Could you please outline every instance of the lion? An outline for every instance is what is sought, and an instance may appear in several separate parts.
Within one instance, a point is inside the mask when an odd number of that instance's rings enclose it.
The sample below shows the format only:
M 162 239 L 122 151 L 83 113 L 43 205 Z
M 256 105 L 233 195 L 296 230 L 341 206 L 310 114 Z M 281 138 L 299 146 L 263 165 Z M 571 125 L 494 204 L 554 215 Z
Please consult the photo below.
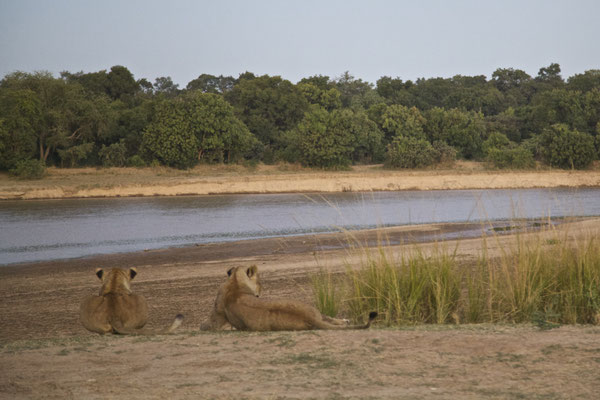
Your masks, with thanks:
M 200 328 L 201 331 L 213 331 L 224 330 L 231 327 L 231 325 L 228 321 L 225 313 L 224 296 L 225 288 L 228 282 L 226 282 L 219 287 L 210 315 L 205 321 L 201 323 Z M 248 278 L 254 282 L 253 288 L 254 286 L 256 289 L 256 296 L 259 296 L 262 288 L 260 283 L 258 271 Z M 233 268 L 232 268 L 227 271 L 228 277 L 232 274 Z
M 101 334 L 113 333 L 122 334 L 164 334 L 171 333 L 180 326 L 183 318 L 179 313 L 170 327 L 157 331 L 146 330 L 142 329 L 147 322 L 148 314 L 148 307 L 145 298 L 133 293 L 130 288 L 130 282 L 137 274 L 136 268 L 131 268 L 127 271 L 119 268 L 113 268 L 106 274 L 102 268 L 96 268 L 96 275 L 103 282 L 98 296 L 90 296 L 83 301 L 80 308 L 80 320 L 84 327 L 89 331 Z
M 253 277 L 258 274 L 258 268 L 254 265 L 250 267 L 234 267 L 228 271 L 229 278 L 220 290 L 221 299 L 226 319 L 234 327 L 239 330 L 262 331 L 303 330 L 324 329 L 332 330 L 347 329 L 368 329 L 377 315 L 377 312 L 371 312 L 367 323 L 363 325 L 347 325 L 347 321 L 324 316 L 316 308 L 295 300 L 285 299 L 264 299 L 258 297 L 261 290 L 258 278 Z

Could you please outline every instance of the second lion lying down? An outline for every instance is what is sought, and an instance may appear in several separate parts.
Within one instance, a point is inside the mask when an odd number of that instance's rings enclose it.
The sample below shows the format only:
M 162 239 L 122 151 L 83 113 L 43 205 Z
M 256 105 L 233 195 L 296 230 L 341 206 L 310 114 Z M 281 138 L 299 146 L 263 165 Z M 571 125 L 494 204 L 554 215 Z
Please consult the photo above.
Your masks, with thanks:
M 219 290 L 211 318 L 217 313 L 238 330 L 267 331 L 326 329 L 367 329 L 378 314 L 375 312 L 371 312 L 367 323 L 363 325 L 347 325 L 344 320 L 332 318 L 322 315 L 316 308 L 295 300 L 283 299 L 263 299 L 258 297 L 260 293 L 260 284 L 258 280 L 258 271 L 256 266 L 249 267 L 234 267 L 228 271 L 228 280 Z M 213 329 L 220 328 L 213 325 Z M 211 327 L 204 325 L 205 329 Z

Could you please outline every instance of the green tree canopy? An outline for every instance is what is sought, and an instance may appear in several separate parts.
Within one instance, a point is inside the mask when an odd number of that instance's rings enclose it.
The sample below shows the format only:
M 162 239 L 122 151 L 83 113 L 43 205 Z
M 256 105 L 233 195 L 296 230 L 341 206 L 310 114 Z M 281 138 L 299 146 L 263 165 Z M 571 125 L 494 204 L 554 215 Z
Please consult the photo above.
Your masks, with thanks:
M 155 112 L 155 118 L 147 127 L 143 134 L 142 146 L 143 152 L 147 153 L 150 158 L 156 159 L 165 165 L 181 169 L 187 169 L 197 164 L 199 143 L 197 138 L 190 126 L 189 120 L 185 114 L 185 109 L 180 102 L 171 100 L 164 100 L 157 105 Z
M 332 118 L 331 114 L 321 107 L 316 106 L 312 106 L 294 130 L 297 137 L 300 154 L 300 160 L 304 165 L 325 168 L 335 168 L 346 167 L 350 165 L 352 160 L 352 154 L 354 150 L 353 143 L 354 139 L 351 133 L 335 124 L 340 122 L 339 118 Z
M 421 139 L 425 139 L 424 127 L 426 123 L 426 120 L 415 106 L 410 108 L 400 105 L 392 105 L 387 108 L 382 117 L 383 121 L 382 126 L 385 133 L 386 141 L 391 142 L 396 136 L 413 137 Z
M 37 72 L 33 74 L 18 72 L 6 76 L 0 84 L 0 89 L 4 94 L 4 99 L 9 103 L 16 101 L 11 104 L 6 104 L 6 110 L 13 109 L 15 113 L 4 117 L 6 125 L 11 131 L 15 125 L 21 126 L 21 132 L 25 129 L 23 123 L 27 120 L 27 137 L 35 137 L 40 160 L 45 161 L 58 149 L 83 142 L 92 141 L 101 136 L 109 127 L 111 118 L 108 114 L 108 103 L 101 98 L 88 97 L 80 84 L 69 84 L 61 79 L 55 79 L 49 72 Z
M 594 138 L 589 134 L 570 129 L 566 124 L 555 124 L 544 130 L 542 137 L 542 141 L 544 145 L 544 156 L 549 165 L 565 169 L 583 169 L 588 167 L 596 157 L 594 145 Z
M 435 108 L 428 111 L 425 115 L 426 120 L 425 131 L 430 142 L 442 141 L 457 149 L 460 155 L 465 158 L 470 159 L 477 158 L 482 156 L 482 143 L 486 135 L 486 128 L 484 119 L 482 114 L 471 111 L 466 112 L 456 109 L 452 109 L 447 111 L 441 108 Z
M 225 94 L 226 98 L 233 106 L 236 115 L 264 145 L 277 147 L 283 132 L 292 129 L 303 117 L 308 107 L 308 103 L 300 90 L 290 82 L 278 76 L 271 77 L 267 75 L 256 77 L 252 74 L 246 72 L 239 80 L 232 90 Z
M 586 71 L 582 74 L 576 74 L 567 80 L 567 87 L 572 90 L 577 90 L 582 92 L 586 92 L 591 90 L 596 89 L 600 90 L 600 69 L 594 69 Z
M 234 116 L 232 107 L 219 95 L 204 93 L 200 91 L 193 91 L 172 100 L 166 100 L 159 105 L 156 117 L 146 130 L 143 137 L 143 147 L 152 155 L 165 164 L 179 168 L 188 168 L 192 166 L 199 160 L 207 162 L 235 161 L 243 157 L 251 148 L 257 144 L 256 138 L 252 135 L 242 122 Z
M 113 99 L 119 99 L 123 100 L 131 98 L 139 89 L 139 86 L 132 74 L 126 67 L 117 65 L 112 67 L 110 71 L 107 75 L 107 94 Z
M 232 90 L 236 82 L 236 79 L 230 76 L 226 76 L 220 75 L 218 77 L 213 75 L 207 74 L 201 74 L 195 79 L 189 82 L 186 87 L 187 90 L 199 90 L 205 93 L 223 94 Z

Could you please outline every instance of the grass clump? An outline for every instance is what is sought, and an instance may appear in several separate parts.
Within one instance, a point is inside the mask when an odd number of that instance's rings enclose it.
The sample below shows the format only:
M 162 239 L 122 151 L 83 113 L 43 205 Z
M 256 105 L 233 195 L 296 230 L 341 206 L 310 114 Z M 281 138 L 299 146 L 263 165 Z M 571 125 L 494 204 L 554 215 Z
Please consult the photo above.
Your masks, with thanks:
M 368 257 L 366 265 L 358 269 L 348 269 L 347 274 L 351 283 L 351 295 L 348 301 L 351 316 L 355 318 L 362 316 L 373 310 L 377 310 L 387 325 L 411 323 L 443 323 L 450 322 L 457 309 L 460 292 L 460 280 L 456 270 L 456 263 L 454 257 L 442 251 L 436 251 L 433 255 L 428 257 L 417 249 L 411 254 L 395 260 L 381 249 L 375 257 Z
M 561 324 L 600 324 L 600 245 L 594 237 L 570 241 L 555 234 L 552 240 L 547 239 L 552 232 L 547 231 L 531 235 L 516 235 L 513 244 L 500 244 L 500 255 L 488 257 L 488 238 L 482 238 L 482 249 L 476 263 L 458 263 L 456 249 L 452 252 L 438 245 L 428 254 L 418 248 L 396 257 L 392 255 L 391 248 L 383 246 L 372 252 L 365 248 L 361 249 L 366 256 L 359 267 L 346 269 L 344 287 L 330 279 L 313 279 L 313 286 L 318 308 L 332 317 L 340 310 L 357 320 L 375 309 L 381 316 L 379 320 L 387 325 L 503 322 L 516 323 L 532 322 L 542 329 L 548 329 Z
M 340 309 L 340 305 L 342 298 L 341 290 L 332 273 L 321 268 L 317 274 L 311 276 L 311 282 L 314 296 L 317 306 L 321 313 L 334 318 L 338 313 Z

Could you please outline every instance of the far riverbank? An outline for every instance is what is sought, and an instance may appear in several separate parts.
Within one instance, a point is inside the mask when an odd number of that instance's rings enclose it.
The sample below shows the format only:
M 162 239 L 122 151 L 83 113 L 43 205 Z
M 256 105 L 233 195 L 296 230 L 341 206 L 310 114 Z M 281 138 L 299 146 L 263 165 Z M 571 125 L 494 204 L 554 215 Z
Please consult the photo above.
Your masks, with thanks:
M 30 181 L 18 180 L 5 174 L 0 174 L 0 199 L 6 200 L 162 196 L 268 193 L 316 193 L 421 190 L 508 189 L 570 187 L 600 187 L 600 172 L 598 168 L 582 171 L 548 170 L 520 171 L 506 171 L 486 170 L 480 163 L 458 162 L 450 169 L 422 170 L 386 170 L 378 166 L 357 166 L 347 171 L 327 171 L 307 169 L 288 165 L 245 167 L 237 165 L 227 166 L 199 166 L 191 170 L 183 171 L 166 168 L 114 168 L 98 169 L 90 168 L 68 169 L 49 168 L 47 174 L 43 179 Z

